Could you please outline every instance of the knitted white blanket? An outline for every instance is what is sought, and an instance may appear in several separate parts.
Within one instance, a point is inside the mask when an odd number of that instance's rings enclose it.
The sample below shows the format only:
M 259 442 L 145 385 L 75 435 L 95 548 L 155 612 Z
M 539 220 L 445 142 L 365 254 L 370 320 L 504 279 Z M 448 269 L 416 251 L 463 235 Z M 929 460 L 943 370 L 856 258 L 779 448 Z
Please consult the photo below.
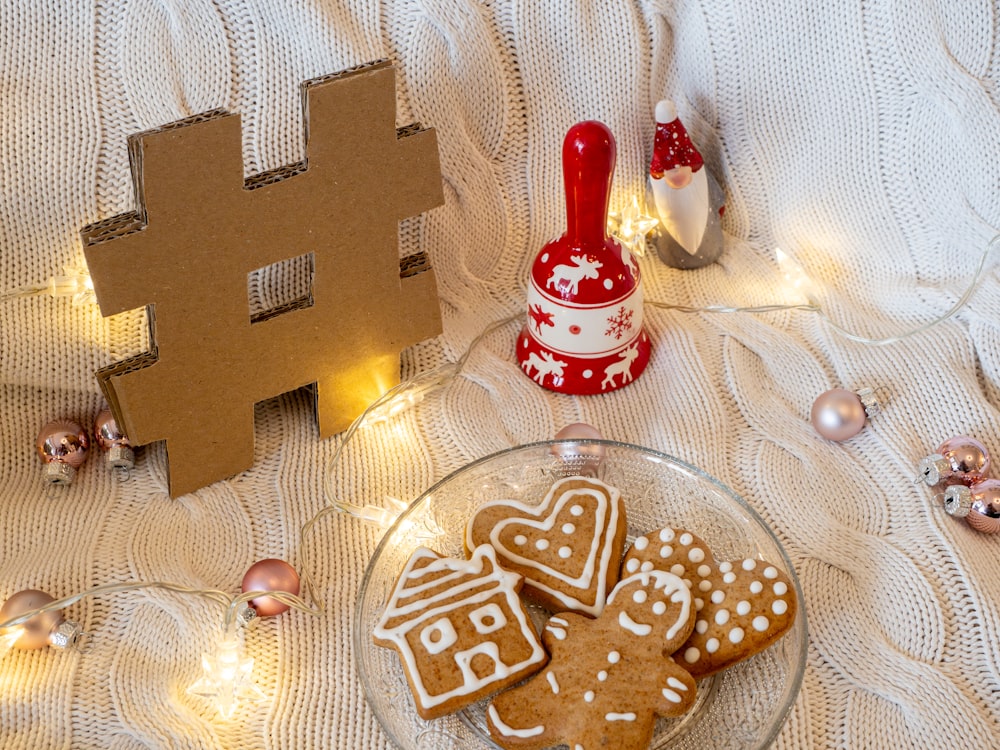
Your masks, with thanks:
M 673 270 L 649 254 L 642 261 L 646 299 L 695 307 L 800 302 L 782 283 L 772 252 L 779 245 L 803 264 L 831 321 L 863 337 L 881 339 L 922 325 L 947 312 L 968 285 L 987 244 L 1000 227 L 1000 9 L 990 0 L 882 0 L 864 3 L 708 0 L 610 0 L 572 3 L 435 0 L 270 3 L 4 0 L 0 3 L 0 295 L 31 287 L 83 264 L 81 226 L 134 208 L 126 140 L 130 134 L 220 106 L 243 115 L 246 175 L 303 158 L 299 81 L 386 56 L 398 62 L 398 120 L 436 127 L 447 203 L 404 227 L 401 251 L 426 250 L 436 268 L 445 332 L 404 356 L 404 376 L 456 359 L 490 322 L 524 312 L 528 268 L 538 249 L 565 227 L 559 146 L 569 125 L 593 117 L 611 126 L 619 144 L 612 205 L 641 192 L 653 143 L 655 101 L 670 97 L 727 195 L 726 251 L 719 263 L 694 271 Z M 518 370 L 512 323 L 484 340 L 459 379 L 389 429 L 363 432 L 347 448 L 334 483 L 339 497 L 381 505 L 387 496 L 409 499 L 470 460 L 505 447 L 547 438 L 570 421 L 589 421 L 607 437 L 656 448 L 696 464 L 746 497 L 784 542 L 801 580 L 811 630 L 804 686 L 777 743 L 782 748 L 1000 746 L 1000 575 L 1000 537 L 981 535 L 945 513 L 928 487 L 913 482 L 916 462 L 953 434 L 970 434 L 1000 452 L 1000 279 L 994 263 L 960 313 L 925 332 L 882 347 L 849 341 L 816 312 L 685 313 L 646 306 L 654 357 L 635 385 L 605 396 L 572 398 L 544 391 Z M 93 371 L 145 348 L 143 317 L 136 311 L 105 321 L 94 306 L 24 293 L 0 301 L 0 598 L 34 587 L 61 598 L 111 581 L 156 580 L 236 592 L 249 564 L 271 556 L 300 564 L 299 529 L 324 506 L 325 470 L 339 439 L 317 439 L 310 395 L 298 392 L 261 403 L 257 410 L 254 469 L 177 500 L 167 498 L 163 447 L 145 447 L 130 480 L 121 483 L 92 456 L 72 486 L 48 496 L 31 446 L 42 423 L 66 416 L 90 423 L 102 405 Z M 92 635 L 86 652 L 13 651 L 0 662 L 0 744 L 5 748 L 381 748 L 389 745 L 366 703 L 353 665 L 350 625 L 359 580 L 380 532 L 339 515 L 320 523 L 310 566 L 326 615 L 288 614 L 255 623 L 246 638 L 266 701 L 225 721 L 187 689 L 219 634 L 220 610 L 214 602 L 157 589 L 85 599 L 65 612 Z M 826 389 L 884 388 L 884 411 L 854 439 L 838 444 L 818 438 L 808 421 L 811 404 Z

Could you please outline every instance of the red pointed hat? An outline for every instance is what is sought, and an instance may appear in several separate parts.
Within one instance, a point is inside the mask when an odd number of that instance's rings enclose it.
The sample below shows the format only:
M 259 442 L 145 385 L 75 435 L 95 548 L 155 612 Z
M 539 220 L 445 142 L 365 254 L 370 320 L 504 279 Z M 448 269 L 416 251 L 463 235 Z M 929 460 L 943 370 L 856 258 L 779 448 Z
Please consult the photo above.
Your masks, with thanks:
M 692 142 L 684 126 L 677 115 L 676 109 L 672 101 L 665 99 L 656 104 L 655 115 L 657 124 L 654 145 L 654 151 L 650 166 L 650 174 L 655 179 L 661 178 L 665 172 L 678 167 L 689 167 L 696 173 L 704 164 L 702 156 Z

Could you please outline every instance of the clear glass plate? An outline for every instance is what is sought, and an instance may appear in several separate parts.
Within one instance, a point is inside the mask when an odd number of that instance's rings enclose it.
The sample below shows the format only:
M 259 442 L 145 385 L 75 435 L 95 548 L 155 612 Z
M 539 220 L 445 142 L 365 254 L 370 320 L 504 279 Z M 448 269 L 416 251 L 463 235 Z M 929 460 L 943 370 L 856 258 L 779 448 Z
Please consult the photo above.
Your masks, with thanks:
M 485 727 L 486 700 L 441 719 L 426 721 L 418 716 L 395 651 L 373 645 L 372 632 L 412 551 L 421 544 L 447 556 L 464 557 L 462 539 L 468 519 L 476 508 L 491 500 L 511 499 L 538 504 L 556 479 L 577 474 L 594 475 L 619 489 L 626 503 L 630 542 L 638 536 L 668 525 L 685 528 L 704 538 L 718 561 L 755 557 L 771 561 L 788 572 L 801 605 L 792 630 L 763 653 L 699 683 L 698 703 L 684 716 L 659 721 L 650 748 L 765 748 L 774 741 L 800 689 L 807 654 L 807 631 L 801 589 L 792 565 L 776 536 L 741 497 L 699 469 L 668 455 L 615 441 L 542 441 L 517 447 L 475 461 L 442 480 L 417 499 L 388 530 L 375 551 L 360 586 L 354 620 L 354 651 L 364 691 L 387 736 L 403 750 L 425 750 L 494 748 Z M 548 614 L 536 609 L 532 614 L 539 626 Z M 594 452 L 604 452 L 603 461 L 595 462 Z

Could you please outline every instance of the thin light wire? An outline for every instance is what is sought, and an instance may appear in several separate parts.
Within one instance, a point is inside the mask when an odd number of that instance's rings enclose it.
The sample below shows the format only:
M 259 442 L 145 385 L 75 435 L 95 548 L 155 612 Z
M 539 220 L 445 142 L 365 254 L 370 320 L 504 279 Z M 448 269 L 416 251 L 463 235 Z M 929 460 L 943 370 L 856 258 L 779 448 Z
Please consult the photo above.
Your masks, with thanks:
M 160 581 L 144 582 L 140 580 L 105 584 L 53 601 L 32 610 L 27 611 L 0 623 L 0 631 L 17 626 L 34 617 L 45 612 L 64 609 L 88 597 L 149 589 L 165 590 L 171 592 L 208 598 L 225 608 L 224 628 L 228 631 L 232 625 L 240 604 L 265 595 L 278 600 L 297 610 L 312 614 L 320 614 L 317 610 L 310 607 L 298 597 L 284 591 L 260 591 L 246 592 L 234 597 L 222 591 L 214 589 L 197 589 L 170 582 Z
M 853 342 L 876 346 L 890 345 L 927 331 L 954 316 L 966 305 L 977 290 L 987 267 L 987 262 L 993 250 L 1000 245 L 1000 234 L 997 234 L 988 244 L 980 259 L 977 267 L 969 284 L 951 308 L 943 314 L 917 327 L 883 338 L 870 338 L 853 333 L 837 323 L 817 304 L 770 305 L 746 307 L 715 305 L 704 307 L 696 307 L 670 304 L 653 300 L 646 300 L 645 304 L 651 307 L 685 313 L 746 313 L 755 314 L 791 310 L 798 310 L 816 313 L 839 335 Z

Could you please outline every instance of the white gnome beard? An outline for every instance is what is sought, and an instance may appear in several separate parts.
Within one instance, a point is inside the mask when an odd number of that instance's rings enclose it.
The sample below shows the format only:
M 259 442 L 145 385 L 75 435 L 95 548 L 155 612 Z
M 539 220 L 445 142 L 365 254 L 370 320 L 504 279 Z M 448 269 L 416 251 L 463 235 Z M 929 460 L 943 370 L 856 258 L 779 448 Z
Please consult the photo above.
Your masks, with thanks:
M 661 225 L 681 246 L 689 255 L 695 255 L 701 243 L 708 222 L 710 207 L 708 184 L 705 167 L 692 174 L 691 182 L 687 186 L 677 189 L 670 187 L 664 178 L 651 180 L 653 195 Z

